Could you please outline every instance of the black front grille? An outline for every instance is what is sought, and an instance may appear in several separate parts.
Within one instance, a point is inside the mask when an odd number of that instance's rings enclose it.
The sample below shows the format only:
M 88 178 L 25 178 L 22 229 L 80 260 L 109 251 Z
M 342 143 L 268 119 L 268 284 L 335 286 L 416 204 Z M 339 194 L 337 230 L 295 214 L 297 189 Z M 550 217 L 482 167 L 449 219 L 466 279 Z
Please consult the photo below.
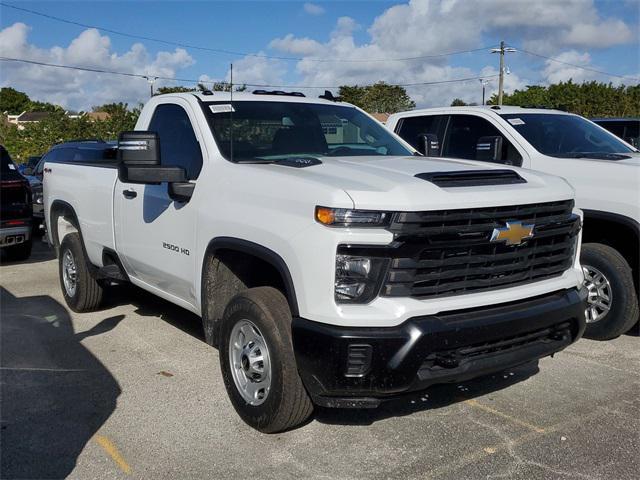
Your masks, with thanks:
M 417 212 L 401 212 L 395 214 L 390 227 L 395 236 L 395 243 L 389 269 L 381 289 L 382 296 L 427 298 L 477 292 L 497 289 L 559 276 L 572 266 L 576 247 L 576 238 L 580 228 L 579 217 L 573 214 L 573 200 L 548 203 L 486 208 Z M 533 238 L 520 245 L 514 246 L 490 241 L 493 230 L 515 221 L 535 225 Z

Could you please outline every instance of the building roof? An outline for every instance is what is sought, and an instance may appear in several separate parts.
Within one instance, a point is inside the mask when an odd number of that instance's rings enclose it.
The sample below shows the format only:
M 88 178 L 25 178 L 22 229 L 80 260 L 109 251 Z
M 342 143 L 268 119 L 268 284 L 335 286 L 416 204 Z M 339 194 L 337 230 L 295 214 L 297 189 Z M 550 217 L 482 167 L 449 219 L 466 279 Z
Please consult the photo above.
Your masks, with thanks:
M 103 121 L 108 119 L 112 116 L 107 112 L 102 111 L 99 111 L 95 112 L 90 112 L 86 114 L 87 118 L 93 121 Z
M 42 120 L 46 118 L 50 115 L 50 112 L 26 112 L 22 114 L 17 118 L 17 122 L 37 122 Z
M 389 113 L 376 113 L 371 113 L 371 115 L 377 120 L 383 123 L 385 123 L 388 119 L 390 115 Z

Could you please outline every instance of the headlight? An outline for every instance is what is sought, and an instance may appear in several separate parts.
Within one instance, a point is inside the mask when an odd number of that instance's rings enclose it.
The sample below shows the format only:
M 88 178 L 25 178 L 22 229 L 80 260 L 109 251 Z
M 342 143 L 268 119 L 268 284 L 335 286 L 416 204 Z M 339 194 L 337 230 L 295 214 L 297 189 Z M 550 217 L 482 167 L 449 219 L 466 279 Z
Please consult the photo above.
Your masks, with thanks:
M 391 213 L 387 212 L 363 210 L 345 209 L 339 209 L 317 206 L 315 210 L 315 219 L 320 223 L 327 226 L 340 227 L 383 227 L 389 225 L 391 217 Z
M 384 258 L 372 258 L 357 256 L 338 254 L 336 258 L 335 287 L 335 298 L 338 303 L 367 303 L 375 298 L 379 290 L 382 277 L 386 270 L 388 263 L 388 259 Z

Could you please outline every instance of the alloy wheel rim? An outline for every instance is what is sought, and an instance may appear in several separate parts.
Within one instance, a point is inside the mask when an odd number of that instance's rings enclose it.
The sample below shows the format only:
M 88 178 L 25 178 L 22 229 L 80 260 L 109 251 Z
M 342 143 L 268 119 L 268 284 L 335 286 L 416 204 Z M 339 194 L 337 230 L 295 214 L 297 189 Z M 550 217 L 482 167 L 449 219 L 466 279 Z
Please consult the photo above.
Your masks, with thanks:
M 238 391 L 247 403 L 254 406 L 260 405 L 267 399 L 271 384 L 271 366 L 269 352 L 265 339 L 258 328 L 251 321 L 244 319 L 237 322 L 232 329 L 229 341 L 229 360 L 234 383 Z
M 70 250 L 66 250 L 63 256 L 62 267 L 63 281 L 66 292 L 69 297 L 74 297 L 77 287 L 77 269 L 74 257 Z
M 586 323 L 595 323 L 601 321 L 609 312 L 612 306 L 612 292 L 609 280 L 606 277 L 601 271 L 591 266 L 583 265 L 584 281 L 584 285 L 587 289 L 587 306 L 585 311 Z

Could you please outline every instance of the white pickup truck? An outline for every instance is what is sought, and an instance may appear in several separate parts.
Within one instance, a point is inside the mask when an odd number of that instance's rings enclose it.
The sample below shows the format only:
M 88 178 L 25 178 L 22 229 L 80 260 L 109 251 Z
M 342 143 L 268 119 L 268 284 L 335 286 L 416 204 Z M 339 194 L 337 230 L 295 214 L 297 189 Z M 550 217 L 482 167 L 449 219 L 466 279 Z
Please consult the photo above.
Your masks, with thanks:
M 297 93 L 255 91 L 241 94 L 217 93 L 171 94 L 154 97 L 144 106 L 135 131 L 120 134 L 117 160 L 77 164 L 60 159 L 44 164 L 44 196 L 50 240 L 57 250 L 62 291 L 69 308 L 79 312 L 97 308 L 111 283 L 128 281 L 201 316 L 207 343 L 217 346 L 225 385 L 236 411 L 250 426 L 265 432 L 278 432 L 300 424 L 310 416 L 314 404 L 332 407 L 376 407 L 383 400 L 437 383 L 460 381 L 551 355 L 582 336 L 586 294 L 579 262 L 581 212 L 574 208 L 573 190 L 562 178 L 520 169 L 425 158 L 361 110 L 327 95 L 314 100 Z
M 583 117 L 556 110 L 501 106 L 485 107 L 447 107 L 409 111 L 391 115 L 385 125 L 428 156 L 465 159 L 519 166 L 562 176 L 576 189 L 576 204 L 584 213 L 583 242 L 581 261 L 585 274 L 585 284 L 589 292 L 588 300 L 586 337 L 605 340 L 619 336 L 638 324 L 638 293 L 640 286 L 640 154 L 636 148 Z

